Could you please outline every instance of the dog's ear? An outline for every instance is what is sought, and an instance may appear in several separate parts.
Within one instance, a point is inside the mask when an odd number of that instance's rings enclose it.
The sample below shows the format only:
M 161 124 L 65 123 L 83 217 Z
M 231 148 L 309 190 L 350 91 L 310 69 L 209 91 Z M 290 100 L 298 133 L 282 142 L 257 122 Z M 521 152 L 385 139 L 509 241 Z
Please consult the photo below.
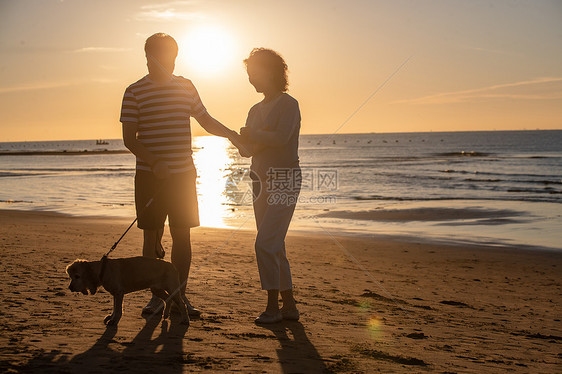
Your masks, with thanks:
M 85 279 L 84 280 L 84 284 L 88 289 L 92 295 L 96 294 L 98 288 L 100 284 L 99 279 L 97 274 L 95 274 L 92 264 L 89 262 L 84 262 L 83 261 L 82 266 L 84 270 L 82 275 Z
M 65 270 L 68 275 L 70 276 L 70 272 L 75 270 L 79 265 L 78 265 L 81 260 L 77 259 L 72 263 L 67 266 Z

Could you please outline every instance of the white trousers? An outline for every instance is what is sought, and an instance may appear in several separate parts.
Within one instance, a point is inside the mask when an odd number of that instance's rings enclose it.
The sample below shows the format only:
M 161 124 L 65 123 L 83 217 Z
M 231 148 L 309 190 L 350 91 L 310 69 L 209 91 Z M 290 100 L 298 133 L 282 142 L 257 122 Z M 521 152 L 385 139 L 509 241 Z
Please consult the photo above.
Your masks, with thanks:
M 253 186 L 254 192 L 254 199 L 253 206 L 258 231 L 255 242 L 255 251 L 262 289 L 267 290 L 276 289 L 282 291 L 292 289 L 292 280 L 290 267 L 285 248 L 285 239 L 295 208 L 299 193 L 300 187 L 287 192 L 268 192 L 265 187 L 260 190 L 260 185 L 264 186 L 258 180 L 254 180 Z

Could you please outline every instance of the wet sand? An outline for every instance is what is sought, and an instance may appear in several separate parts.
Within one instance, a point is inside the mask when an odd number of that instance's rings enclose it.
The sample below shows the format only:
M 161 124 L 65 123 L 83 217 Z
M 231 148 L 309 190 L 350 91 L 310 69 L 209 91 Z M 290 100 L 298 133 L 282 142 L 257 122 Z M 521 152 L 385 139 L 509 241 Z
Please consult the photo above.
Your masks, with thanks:
M 398 209 L 387 209 L 363 211 L 356 212 L 350 211 L 332 211 L 318 215 L 321 217 L 338 218 L 359 220 L 400 222 L 419 221 L 439 221 L 462 220 L 479 220 L 486 219 L 487 223 L 491 220 L 510 219 L 521 216 L 521 212 L 503 209 L 457 208 L 428 207 L 424 208 Z
M 86 296 L 69 292 L 65 267 L 76 258 L 98 260 L 113 244 L 131 221 L 120 219 L 75 217 L 39 212 L 0 211 L 0 372 L 140 372 L 177 373 L 194 371 L 287 372 L 526 372 L 554 373 L 562 370 L 561 276 L 562 253 L 511 248 L 457 246 L 375 238 L 370 239 L 294 233 L 287 238 L 287 249 L 294 275 L 295 293 L 301 313 L 300 322 L 284 322 L 266 327 L 256 326 L 252 320 L 262 311 L 265 295 L 261 290 L 252 246 L 255 233 L 251 231 L 198 228 L 192 231 L 194 258 L 188 293 L 192 302 L 204 312 L 186 328 L 174 317 L 170 323 L 141 317 L 140 312 L 150 296 L 147 290 L 125 296 L 123 317 L 117 329 L 104 327 L 102 320 L 112 307 L 111 296 L 106 292 Z M 134 228 L 113 253 L 112 257 L 127 257 L 140 254 L 141 232 Z M 170 238 L 166 232 L 164 246 L 170 248 Z

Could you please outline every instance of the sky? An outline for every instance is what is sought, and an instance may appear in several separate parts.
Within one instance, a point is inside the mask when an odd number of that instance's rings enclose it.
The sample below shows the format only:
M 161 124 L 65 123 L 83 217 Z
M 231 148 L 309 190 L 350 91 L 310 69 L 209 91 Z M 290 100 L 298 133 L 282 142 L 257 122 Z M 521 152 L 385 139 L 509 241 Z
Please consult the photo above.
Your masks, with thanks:
M 177 40 L 180 48 L 175 73 L 193 80 L 210 114 L 235 131 L 244 125 L 249 108 L 263 98 L 249 84 L 242 61 L 254 47 L 273 48 L 284 57 L 289 67 L 289 93 L 299 101 L 302 117 L 301 133 L 308 134 L 547 129 L 562 129 L 562 1 L 483 1 L 349 0 L 297 1 L 239 0 L 235 1 L 73 0 L 0 0 L 0 141 L 110 139 L 122 137 L 119 113 L 124 89 L 147 73 L 143 48 L 146 38 L 156 32 L 167 32 Z M 204 130 L 193 120 L 193 135 L 205 135 Z

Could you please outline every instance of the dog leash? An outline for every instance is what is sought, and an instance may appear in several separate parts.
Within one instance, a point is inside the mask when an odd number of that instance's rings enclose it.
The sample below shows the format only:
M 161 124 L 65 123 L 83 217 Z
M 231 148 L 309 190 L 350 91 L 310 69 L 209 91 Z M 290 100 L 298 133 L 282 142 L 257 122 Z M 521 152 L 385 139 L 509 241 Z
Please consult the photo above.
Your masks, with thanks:
M 153 196 L 142 209 L 137 216 L 124 232 L 121 236 L 112 246 L 109 251 L 102 256 L 101 261 L 101 267 L 99 275 L 99 279 L 102 279 L 106 268 L 108 257 L 116 248 L 120 242 L 138 220 L 138 216 L 141 216 L 153 202 L 154 200 L 165 187 L 166 183 L 163 183 L 155 193 Z

